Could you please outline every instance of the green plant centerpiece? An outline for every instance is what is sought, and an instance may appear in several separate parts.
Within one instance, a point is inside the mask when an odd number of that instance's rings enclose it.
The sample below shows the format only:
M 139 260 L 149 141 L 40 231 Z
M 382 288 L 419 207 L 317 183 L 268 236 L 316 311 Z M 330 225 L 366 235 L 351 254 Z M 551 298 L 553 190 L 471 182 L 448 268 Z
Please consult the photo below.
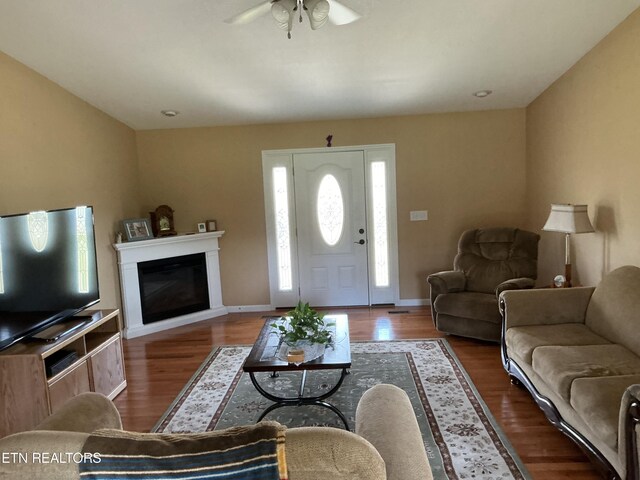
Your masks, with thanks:
M 332 334 L 328 327 L 336 325 L 332 322 L 327 324 L 324 319 L 324 314 L 320 314 L 306 303 L 300 301 L 295 308 L 286 314 L 286 322 L 270 324 L 279 332 L 285 349 L 282 353 L 282 359 L 297 364 L 312 360 L 324 354 L 325 347 L 332 343 Z
M 295 308 L 286 314 L 288 321 L 286 324 L 271 323 L 278 330 L 284 342 L 292 346 L 302 342 L 307 342 L 311 344 L 318 344 L 327 345 L 331 344 L 332 339 L 332 335 L 328 327 L 333 326 L 333 322 L 329 323 L 325 323 L 324 318 L 324 314 L 319 313 L 314 309 L 309 306 L 309 302 L 303 304 L 301 300 Z

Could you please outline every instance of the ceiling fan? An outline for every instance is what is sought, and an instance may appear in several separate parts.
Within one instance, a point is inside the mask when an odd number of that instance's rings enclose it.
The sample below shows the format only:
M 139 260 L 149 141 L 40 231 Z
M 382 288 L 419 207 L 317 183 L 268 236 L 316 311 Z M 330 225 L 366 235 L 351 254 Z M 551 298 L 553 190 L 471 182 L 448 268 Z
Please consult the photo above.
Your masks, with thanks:
M 290 39 L 294 18 L 298 14 L 299 22 L 303 22 L 302 11 L 306 12 L 312 29 L 316 30 L 326 24 L 327 20 L 333 24 L 338 25 L 348 24 L 356 21 L 362 16 L 358 13 L 336 0 L 267 0 L 225 20 L 226 23 L 239 25 L 249 23 L 266 14 L 270 11 L 280 28 L 287 31 L 287 35 Z

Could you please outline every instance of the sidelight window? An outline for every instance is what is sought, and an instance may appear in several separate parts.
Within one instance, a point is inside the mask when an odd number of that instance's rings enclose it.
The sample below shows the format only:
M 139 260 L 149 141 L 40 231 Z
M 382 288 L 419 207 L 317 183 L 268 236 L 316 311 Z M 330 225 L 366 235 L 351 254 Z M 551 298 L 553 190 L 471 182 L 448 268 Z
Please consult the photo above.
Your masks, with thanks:
M 372 207 L 373 227 L 372 231 L 374 248 L 374 261 L 375 283 L 375 287 L 385 287 L 389 286 L 389 247 L 388 236 L 387 201 L 386 166 L 385 162 L 379 161 L 371 162 L 372 194 Z
M 287 167 L 276 167 L 272 169 L 273 179 L 273 190 L 274 198 L 276 245 L 279 291 L 291 291 L 293 287 L 292 276 L 291 249 L 289 216 L 289 197 L 287 181 Z

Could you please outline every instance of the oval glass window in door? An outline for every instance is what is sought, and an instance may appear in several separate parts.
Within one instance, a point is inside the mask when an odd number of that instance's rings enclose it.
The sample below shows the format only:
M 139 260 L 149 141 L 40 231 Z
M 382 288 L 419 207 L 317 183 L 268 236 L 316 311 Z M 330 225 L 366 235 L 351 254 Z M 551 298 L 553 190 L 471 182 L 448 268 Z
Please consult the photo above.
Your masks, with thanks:
M 342 234 L 344 223 L 344 204 L 341 190 L 337 180 L 333 175 L 327 174 L 322 179 L 319 185 L 317 199 L 317 212 L 318 224 L 322 238 L 328 246 L 333 246 L 337 244 Z

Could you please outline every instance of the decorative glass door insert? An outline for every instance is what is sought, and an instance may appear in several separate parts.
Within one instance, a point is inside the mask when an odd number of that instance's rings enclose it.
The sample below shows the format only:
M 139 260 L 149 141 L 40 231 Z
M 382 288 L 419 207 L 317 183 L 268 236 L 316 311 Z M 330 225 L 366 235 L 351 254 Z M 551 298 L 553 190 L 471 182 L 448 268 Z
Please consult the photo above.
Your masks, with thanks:
M 319 185 L 316 203 L 318 224 L 323 240 L 330 246 L 336 245 L 341 237 L 344 224 L 344 201 L 340 187 L 338 182 L 334 176 L 330 174 L 326 174 L 321 181 Z

